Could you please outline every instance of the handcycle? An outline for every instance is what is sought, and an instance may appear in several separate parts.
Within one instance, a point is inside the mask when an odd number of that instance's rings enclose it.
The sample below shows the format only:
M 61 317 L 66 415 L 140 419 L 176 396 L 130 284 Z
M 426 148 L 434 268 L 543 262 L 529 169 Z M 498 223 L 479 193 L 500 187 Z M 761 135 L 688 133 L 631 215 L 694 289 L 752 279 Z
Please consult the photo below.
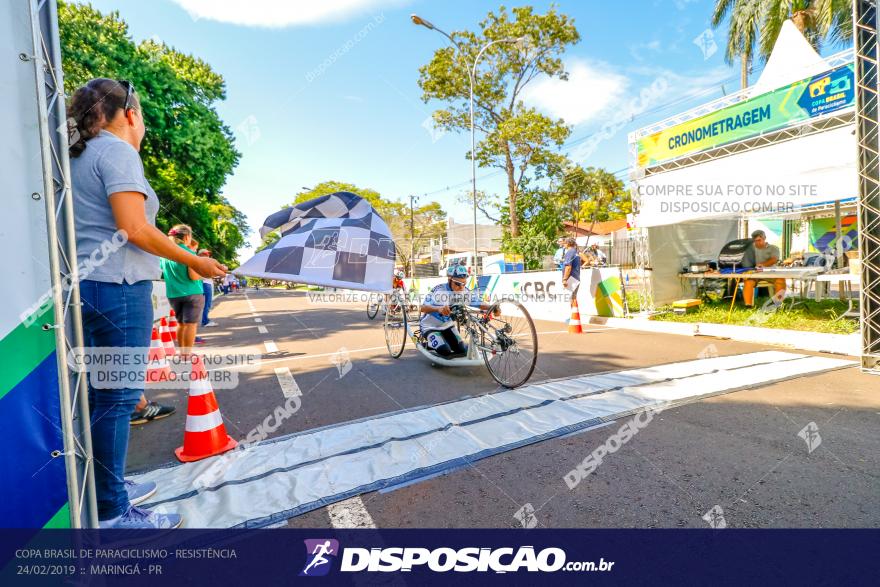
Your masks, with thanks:
M 412 305 L 403 291 L 395 290 L 393 294 L 381 293 L 372 293 L 367 303 L 367 315 L 370 320 L 375 319 L 380 309 L 386 314 L 389 304 L 389 300 L 393 300 L 394 295 L 400 296 L 401 299 L 405 300 L 409 307 L 409 312 L 417 311 L 416 307 Z
M 516 301 L 504 300 L 493 303 L 488 310 L 478 310 L 463 304 L 450 304 L 450 316 L 458 327 L 460 335 L 467 344 L 467 354 L 462 357 L 449 358 L 441 356 L 427 348 L 419 326 L 419 313 L 412 311 L 412 305 L 406 302 L 401 294 L 392 294 L 396 299 L 388 304 L 384 324 L 386 345 L 392 358 L 399 358 L 403 352 L 407 338 L 411 339 L 417 350 L 435 365 L 458 367 L 472 367 L 484 364 L 493 378 L 501 385 L 508 388 L 515 388 L 527 382 L 534 370 L 538 352 L 537 336 L 533 321 L 524 306 Z

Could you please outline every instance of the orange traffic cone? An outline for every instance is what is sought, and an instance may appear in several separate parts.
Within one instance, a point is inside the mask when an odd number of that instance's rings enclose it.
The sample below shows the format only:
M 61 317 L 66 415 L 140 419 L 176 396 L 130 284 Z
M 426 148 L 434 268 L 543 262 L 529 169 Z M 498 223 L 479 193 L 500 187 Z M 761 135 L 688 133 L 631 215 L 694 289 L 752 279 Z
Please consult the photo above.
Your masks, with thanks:
M 581 325 L 578 305 L 576 299 L 572 299 L 572 312 L 571 317 L 568 324 L 568 332 L 574 334 L 583 332 Z
M 163 344 L 160 340 L 158 329 L 155 326 L 152 331 L 151 342 L 148 354 L 148 364 L 146 378 L 146 383 L 160 383 L 170 381 L 174 379 L 174 375 L 171 370 L 167 360 Z
M 189 396 L 183 446 L 176 449 L 175 454 L 180 461 L 191 462 L 223 453 L 236 447 L 238 443 L 227 434 L 211 384 L 201 358 L 193 353 L 192 358 L 192 375 L 189 388 Z
M 168 325 L 172 341 L 177 342 L 177 333 L 178 323 L 175 311 L 171 308 L 168 320 Z
M 166 356 L 171 357 L 177 354 L 171 335 L 166 318 L 164 316 L 160 321 L 160 325 L 159 329 L 162 343 L 165 349 Z

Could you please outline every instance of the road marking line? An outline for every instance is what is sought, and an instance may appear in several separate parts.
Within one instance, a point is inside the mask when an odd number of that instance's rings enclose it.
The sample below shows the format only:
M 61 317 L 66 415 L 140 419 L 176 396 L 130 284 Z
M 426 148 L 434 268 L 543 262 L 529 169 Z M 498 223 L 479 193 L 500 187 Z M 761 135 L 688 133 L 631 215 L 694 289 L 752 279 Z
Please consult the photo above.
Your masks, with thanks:
M 267 353 L 273 353 L 278 352 L 278 348 L 274 341 L 272 340 L 267 340 L 263 342 Z
M 260 323 L 262 322 L 262 318 L 256 317 L 254 317 L 254 321 L 258 323 Z
M 297 396 L 302 396 L 301 390 L 293 377 L 289 367 L 277 367 L 274 370 L 283 394 L 287 398 Z
M 258 332 L 261 334 L 267 334 L 268 332 L 268 330 L 265 326 L 261 325 L 260 325 L 256 328 L 258 328 Z
M 327 508 L 332 526 L 337 529 L 366 528 L 376 528 L 375 523 L 366 508 L 360 496 L 356 496 L 345 500 L 331 504 Z

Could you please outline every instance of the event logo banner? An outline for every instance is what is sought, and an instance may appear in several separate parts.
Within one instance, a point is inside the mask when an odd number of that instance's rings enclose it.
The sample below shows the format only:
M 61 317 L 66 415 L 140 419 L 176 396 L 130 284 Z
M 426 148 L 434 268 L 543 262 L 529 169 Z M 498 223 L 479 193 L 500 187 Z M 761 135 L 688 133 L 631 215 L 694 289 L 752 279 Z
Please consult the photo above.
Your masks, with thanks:
M 854 64 L 846 64 L 819 75 L 808 78 L 644 137 L 637 141 L 637 163 L 639 167 L 648 167 L 683 156 L 700 152 L 783 128 L 798 122 L 853 106 L 855 102 L 854 83 Z

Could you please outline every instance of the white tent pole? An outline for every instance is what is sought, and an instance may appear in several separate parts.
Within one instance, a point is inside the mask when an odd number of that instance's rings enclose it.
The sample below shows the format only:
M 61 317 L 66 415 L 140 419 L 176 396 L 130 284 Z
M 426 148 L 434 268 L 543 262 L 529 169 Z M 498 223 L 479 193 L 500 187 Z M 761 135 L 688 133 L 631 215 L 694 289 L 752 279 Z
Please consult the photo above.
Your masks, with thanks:
M 836 257 L 837 267 L 840 268 L 843 266 L 843 252 L 841 206 L 840 200 L 835 200 L 834 204 L 835 224 L 835 231 L 836 236 L 835 241 Z

